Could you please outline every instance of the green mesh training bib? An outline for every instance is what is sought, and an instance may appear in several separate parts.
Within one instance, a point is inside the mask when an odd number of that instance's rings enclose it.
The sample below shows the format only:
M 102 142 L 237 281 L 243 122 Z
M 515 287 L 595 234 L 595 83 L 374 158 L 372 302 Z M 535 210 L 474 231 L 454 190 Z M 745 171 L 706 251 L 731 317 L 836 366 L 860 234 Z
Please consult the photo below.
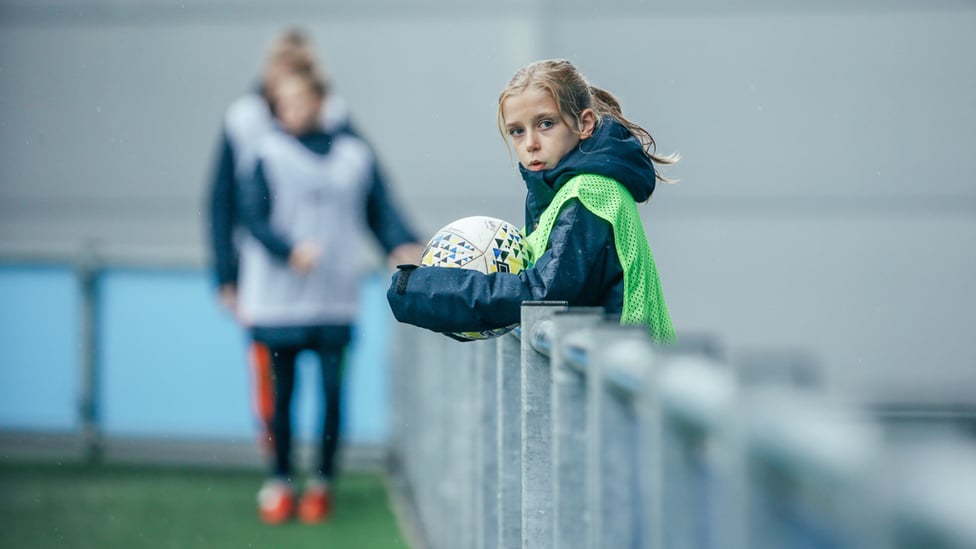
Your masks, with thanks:
M 532 263 L 546 251 L 550 234 L 559 212 L 566 201 L 576 197 L 591 212 L 612 225 L 617 254 L 622 266 L 624 278 L 624 295 L 621 324 L 642 324 L 648 326 L 651 337 L 660 342 L 673 342 L 675 338 L 672 322 L 668 312 L 656 267 L 635 202 L 629 192 L 618 182 L 610 178 L 592 174 L 582 174 L 572 178 L 558 191 L 550 204 L 542 214 L 537 228 L 527 236 L 529 259 Z

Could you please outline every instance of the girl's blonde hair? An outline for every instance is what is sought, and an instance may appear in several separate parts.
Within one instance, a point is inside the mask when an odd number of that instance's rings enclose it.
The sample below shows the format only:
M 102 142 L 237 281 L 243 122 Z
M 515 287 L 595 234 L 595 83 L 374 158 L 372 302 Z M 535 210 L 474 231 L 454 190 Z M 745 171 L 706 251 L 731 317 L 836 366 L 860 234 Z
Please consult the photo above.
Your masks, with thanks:
M 619 101 L 610 92 L 589 84 L 585 78 L 570 61 L 562 59 L 535 61 L 516 72 L 499 96 L 497 117 L 499 130 L 503 137 L 508 139 L 502 109 L 503 101 L 511 96 L 519 94 L 530 88 L 546 91 L 554 98 L 561 115 L 575 120 L 577 129 L 581 126 L 580 114 L 587 108 L 592 108 L 596 115 L 596 123 L 601 124 L 603 117 L 611 117 L 623 125 L 639 140 L 646 155 L 655 163 L 667 165 L 676 163 L 680 158 L 679 154 L 662 155 L 656 154 L 656 143 L 649 132 L 637 124 L 630 121 L 623 116 Z M 675 181 L 656 173 L 656 179 L 669 183 Z

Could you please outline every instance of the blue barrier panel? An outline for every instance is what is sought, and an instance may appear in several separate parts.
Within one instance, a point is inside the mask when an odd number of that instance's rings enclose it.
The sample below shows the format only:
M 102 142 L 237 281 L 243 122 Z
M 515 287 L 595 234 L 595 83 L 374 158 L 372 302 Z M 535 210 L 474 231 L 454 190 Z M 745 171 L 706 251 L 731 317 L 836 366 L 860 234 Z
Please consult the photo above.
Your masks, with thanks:
M 387 444 L 390 436 L 390 410 L 391 406 L 390 355 L 393 345 L 395 321 L 390 310 L 386 295 L 390 279 L 384 272 L 367 277 L 363 282 L 360 298 L 360 312 L 346 370 L 345 391 L 345 405 L 343 431 L 347 441 L 370 444 Z
M 251 401 L 251 374 L 246 360 L 247 336 L 217 304 L 207 275 L 195 270 L 110 269 L 99 278 L 99 377 L 100 425 L 109 436 L 163 437 L 250 438 L 256 433 Z M 389 319 L 384 295 L 380 304 L 378 276 L 368 280 L 364 288 L 363 312 L 355 343 L 348 360 L 345 410 L 347 442 L 384 442 L 387 435 L 386 398 L 386 351 L 389 347 L 382 334 Z M 299 357 L 295 417 L 297 438 L 308 440 L 319 428 L 318 365 L 311 354 Z
M 0 429 L 45 431 L 73 431 L 80 426 L 78 415 L 81 335 L 79 324 L 81 298 L 74 270 L 67 266 L 0 266 L 0 357 Z
M 112 436 L 156 437 L 163 436 L 190 436 L 231 438 L 252 436 L 252 418 L 245 338 L 230 317 L 219 310 L 206 276 L 198 271 L 111 269 L 103 272 L 97 282 L 99 299 L 97 325 L 99 423 L 105 434 Z

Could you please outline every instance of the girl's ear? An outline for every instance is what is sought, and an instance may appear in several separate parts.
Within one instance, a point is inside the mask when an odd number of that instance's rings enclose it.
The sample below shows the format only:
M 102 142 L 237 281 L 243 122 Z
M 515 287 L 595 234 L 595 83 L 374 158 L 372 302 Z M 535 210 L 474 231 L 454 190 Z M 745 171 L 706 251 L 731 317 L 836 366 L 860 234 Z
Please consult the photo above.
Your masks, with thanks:
M 591 108 L 586 108 L 579 115 L 580 127 L 579 131 L 581 140 L 589 138 L 596 126 L 596 116 L 595 111 Z

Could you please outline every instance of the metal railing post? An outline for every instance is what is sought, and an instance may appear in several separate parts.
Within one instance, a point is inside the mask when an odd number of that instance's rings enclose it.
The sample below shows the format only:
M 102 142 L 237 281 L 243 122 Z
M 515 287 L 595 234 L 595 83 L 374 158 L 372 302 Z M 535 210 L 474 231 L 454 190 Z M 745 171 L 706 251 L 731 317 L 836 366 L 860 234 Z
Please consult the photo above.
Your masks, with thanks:
M 456 501 L 455 518 L 453 527 L 451 539 L 456 541 L 454 547 L 473 548 L 475 544 L 475 495 L 477 491 L 475 468 L 477 445 L 477 433 L 476 382 L 477 372 L 475 366 L 476 342 L 461 343 L 450 341 L 448 348 L 449 352 L 456 353 L 455 357 L 448 356 L 440 365 L 446 372 L 444 389 L 452 394 L 452 406 L 445 419 L 450 426 L 448 444 L 452 451 L 445 470 L 449 471 L 453 477 L 452 493 L 456 496 L 444 498 L 448 504 L 444 516 L 450 516 L 450 503 Z
M 637 418 L 633 401 L 641 387 L 641 380 L 646 373 L 651 345 L 646 328 L 639 326 L 621 326 L 615 322 L 606 322 L 594 330 L 592 357 L 590 364 L 593 379 L 588 387 L 593 389 L 593 394 L 587 393 L 591 403 L 591 425 L 597 433 L 588 440 L 593 447 L 588 455 L 595 459 L 589 466 L 595 504 L 594 527 L 591 538 L 595 543 L 594 547 L 634 547 L 638 541 L 639 531 L 638 509 L 640 505 L 637 455 L 635 441 L 638 437 Z
M 703 356 L 685 355 L 664 358 L 657 379 L 657 396 L 659 403 L 661 429 L 658 456 L 661 479 L 658 489 L 660 501 L 659 521 L 664 535 L 662 541 L 664 548 L 715 548 L 744 549 L 742 537 L 742 450 L 734 377 L 728 369 Z
M 420 360 L 417 365 L 416 378 L 423 388 L 418 393 L 418 417 L 414 432 L 416 436 L 416 453 L 414 463 L 416 484 L 421 516 L 430 543 L 433 548 L 446 548 L 454 546 L 457 540 L 451 538 L 453 521 L 443 520 L 447 512 L 456 517 L 456 507 L 450 500 L 454 479 L 449 468 L 451 459 L 450 426 L 446 420 L 455 413 L 452 396 L 456 388 L 446 381 L 446 366 L 458 366 L 448 360 L 447 346 L 453 342 L 441 335 L 432 333 L 423 333 L 420 349 Z
M 521 460 L 521 383 L 520 340 L 513 332 L 498 338 L 496 351 L 497 359 L 497 446 L 498 480 L 497 515 L 498 525 L 498 549 L 520 548 L 522 544 L 521 500 L 522 479 Z
M 664 527 L 662 495 L 663 477 L 662 451 L 663 429 L 658 379 L 660 366 L 660 357 L 655 357 L 652 371 L 647 372 L 641 380 L 641 392 L 635 404 L 638 424 L 637 439 L 637 457 L 641 472 L 639 479 L 639 487 L 642 511 L 640 523 L 640 542 L 638 546 L 642 549 L 662 549 L 663 545 L 663 531 Z
M 552 428 L 550 409 L 552 374 L 549 357 L 541 354 L 532 346 L 532 339 L 544 323 L 550 323 L 554 312 L 567 309 L 566 302 L 522 302 L 521 375 L 522 475 L 522 548 L 552 548 L 552 471 L 551 450 Z
M 498 545 L 498 442 L 497 353 L 498 344 L 494 341 L 489 340 L 470 344 L 477 346 L 476 351 L 475 373 L 477 421 L 476 449 L 475 549 L 496 549 Z
M 603 490 L 602 483 L 601 448 L 603 435 L 602 402 L 605 397 L 603 389 L 604 385 L 602 362 L 595 356 L 597 346 L 605 343 L 597 335 L 598 327 L 590 331 L 591 346 L 588 350 L 588 358 L 586 376 L 586 437 L 587 435 L 585 488 L 586 498 L 586 515 L 589 519 L 586 548 L 591 549 L 602 549 L 602 510 Z
M 747 468 L 749 491 L 747 522 L 748 547 L 804 548 L 809 547 L 853 548 L 876 547 L 875 503 L 871 497 L 868 480 L 881 463 L 878 427 L 857 411 L 792 390 L 771 390 L 764 393 L 752 393 L 747 404 Z
M 910 443 L 886 451 L 889 455 L 889 462 L 874 478 L 874 493 L 885 502 L 879 522 L 881 535 L 872 547 L 889 547 L 897 549 L 971 549 L 976 545 L 976 445 L 971 438 L 952 434 Z
M 556 312 L 553 317 L 554 328 L 551 353 L 552 377 L 551 409 L 553 426 L 552 447 L 553 546 L 562 549 L 585 548 L 589 518 L 586 513 L 585 479 L 586 475 L 586 390 L 584 373 L 569 363 L 567 355 L 567 339 L 576 335 L 580 331 L 597 325 L 602 317 L 603 308 L 584 308 L 580 307 Z
M 81 317 L 82 370 L 80 378 L 79 410 L 82 452 L 85 459 L 91 463 L 99 462 L 102 457 L 102 439 L 99 424 L 98 388 L 99 380 L 98 353 L 98 302 L 99 280 L 103 268 L 94 244 L 90 244 L 85 247 L 77 267 L 77 273 L 82 298 Z
M 416 393 L 420 384 L 413 382 L 413 378 L 417 375 L 417 365 L 419 358 L 419 329 L 403 325 L 395 329 L 396 343 L 396 352 L 391 361 L 392 406 L 391 425 L 392 446 L 396 451 L 394 455 L 396 467 L 408 478 L 407 474 L 413 455 L 415 437 L 409 436 L 416 423 Z

